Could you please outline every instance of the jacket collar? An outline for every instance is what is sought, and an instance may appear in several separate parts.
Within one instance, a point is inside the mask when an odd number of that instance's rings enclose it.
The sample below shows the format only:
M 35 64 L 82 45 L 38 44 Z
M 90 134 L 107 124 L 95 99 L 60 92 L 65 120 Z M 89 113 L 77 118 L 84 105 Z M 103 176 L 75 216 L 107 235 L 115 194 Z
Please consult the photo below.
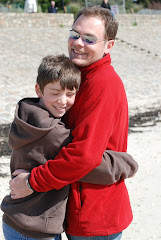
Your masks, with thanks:
M 82 80 L 86 77 L 88 76 L 89 78 L 90 75 L 104 64 L 110 65 L 111 63 L 111 59 L 110 54 L 105 55 L 102 59 L 101 59 L 88 66 L 82 67 L 79 68 L 79 69 L 81 72 L 81 76 Z

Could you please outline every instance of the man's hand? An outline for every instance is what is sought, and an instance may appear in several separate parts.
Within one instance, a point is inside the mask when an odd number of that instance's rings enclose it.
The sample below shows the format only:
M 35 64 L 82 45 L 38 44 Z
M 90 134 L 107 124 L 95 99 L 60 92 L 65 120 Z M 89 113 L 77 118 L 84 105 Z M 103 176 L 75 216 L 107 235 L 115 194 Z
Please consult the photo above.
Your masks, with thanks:
M 27 171 L 22 169 L 18 169 L 16 170 L 11 174 L 16 177 L 9 181 L 9 183 L 11 192 L 10 193 L 12 199 L 16 199 L 23 198 L 32 194 L 33 192 L 33 190 L 29 188 L 28 188 L 27 184 L 27 180 L 30 174 L 31 173 Z

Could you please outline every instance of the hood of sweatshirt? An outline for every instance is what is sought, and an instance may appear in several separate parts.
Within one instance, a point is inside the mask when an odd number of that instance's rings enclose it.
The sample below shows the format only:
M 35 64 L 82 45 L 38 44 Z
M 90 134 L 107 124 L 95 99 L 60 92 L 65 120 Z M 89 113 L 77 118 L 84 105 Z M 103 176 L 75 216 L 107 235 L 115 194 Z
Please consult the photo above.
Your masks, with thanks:
M 10 131 L 8 143 L 11 149 L 13 150 L 17 149 L 38 139 L 42 137 L 51 131 L 56 124 L 64 124 L 62 123 L 61 123 L 60 119 L 56 119 L 45 109 L 39 105 L 39 98 L 24 98 L 18 102 L 15 112 L 14 120 L 11 126 Z

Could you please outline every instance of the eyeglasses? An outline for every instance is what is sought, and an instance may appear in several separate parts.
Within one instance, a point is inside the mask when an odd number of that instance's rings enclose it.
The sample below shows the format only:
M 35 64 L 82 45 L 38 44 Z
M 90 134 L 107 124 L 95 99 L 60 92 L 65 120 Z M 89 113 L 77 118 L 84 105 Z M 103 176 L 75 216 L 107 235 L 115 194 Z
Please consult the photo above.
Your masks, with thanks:
M 98 42 L 103 41 L 105 41 L 105 39 L 103 40 L 95 38 L 97 37 L 92 36 L 82 35 L 77 32 L 73 30 L 70 30 L 70 38 L 71 38 L 75 40 L 79 39 L 81 37 L 83 42 L 86 44 L 90 45 L 95 44 Z

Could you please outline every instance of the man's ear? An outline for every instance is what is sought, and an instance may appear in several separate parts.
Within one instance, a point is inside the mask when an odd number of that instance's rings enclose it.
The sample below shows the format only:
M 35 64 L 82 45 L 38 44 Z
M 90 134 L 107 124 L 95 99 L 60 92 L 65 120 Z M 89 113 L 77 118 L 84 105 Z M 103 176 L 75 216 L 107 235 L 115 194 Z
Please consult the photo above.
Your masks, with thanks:
M 114 40 L 110 40 L 106 42 L 105 54 L 108 54 L 112 49 L 114 44 Z
M 40 89 L 40 87 L 37 83 L 35 86 L 35 91 L 38 97 L 41 98 L 43 94 L 42 93 Z

